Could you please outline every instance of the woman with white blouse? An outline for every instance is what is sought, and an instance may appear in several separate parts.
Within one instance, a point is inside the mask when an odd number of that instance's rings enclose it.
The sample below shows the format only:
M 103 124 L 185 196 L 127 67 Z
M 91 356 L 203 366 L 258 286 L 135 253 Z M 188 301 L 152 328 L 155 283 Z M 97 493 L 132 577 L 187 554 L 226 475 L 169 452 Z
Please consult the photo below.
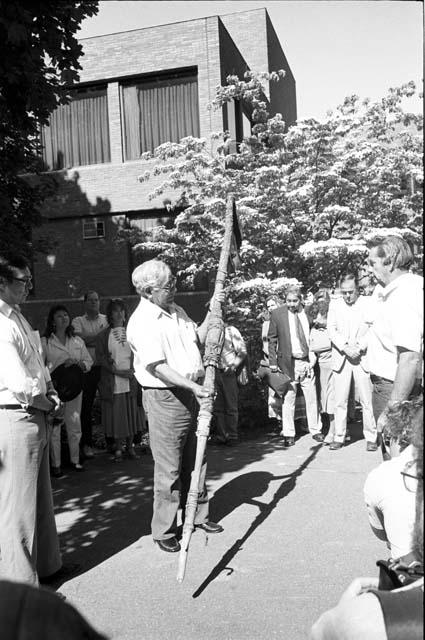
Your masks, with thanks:
M 93 362 L 82 339 L 74 335 L 74 329 L 70 321 L 70 316 L 65 306 L 57 305 L 50 309 L 42 342 L 45 355 L 46 363 L 51 373 L 61 365 L 69 366 L 78 365 L 85 372 L 89 371 Z M 79 447 L 81 436 L 81 423 L 80 419 L 82 391 L 75 398 L 64 403 L 64 421 L 67 433 L 71 464 L 74 470 L 83 471 L 84 467 L 80 463 L 80 452 Z M 51 474 L 55 477 L 62 476 L 61 465 L 61 424 L 53 426 L 50 443 L 50 454 L 52 467 Z

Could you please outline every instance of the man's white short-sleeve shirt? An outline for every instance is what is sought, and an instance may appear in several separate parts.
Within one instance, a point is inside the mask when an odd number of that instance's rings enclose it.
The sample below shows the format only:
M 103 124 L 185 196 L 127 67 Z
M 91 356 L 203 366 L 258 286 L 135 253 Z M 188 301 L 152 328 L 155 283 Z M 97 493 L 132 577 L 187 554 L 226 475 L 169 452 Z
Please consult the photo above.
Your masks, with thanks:
M 364 486 L 364 495 L 370 523 L 374 529 L 385 531 L 389 549 L 394 559 L 407 554 L 412 550 L 412 536 L 415 520 L 416 494 L 407 490 L 404 485 L 402 473 L 407 463 L 414 459 L 415 453 L 415 448 L 411 444 L 398 456 L 382 463 L 370 472 Z
M 420 353 L 423 349 L 423 277 L 407 273 L 398 277 L 381 291 L 379 300 L 377 301 L 375 318 L 368 339 L 368 356 L 371 373 L 384 378 L 394 381 L 396 374 L 398 363 L 397 347 Z
M 0 404 L 31 404 L 36 396 L 46 393 L 50 375 L 47 368 L 44 364 L 40 337 L 38 331 L 34 331 L 17 308 L 12 307 L 0 299 Z
M 178 305 L 173 304 L 170 313 L 162 309 L 145 298 L 141 298 L 138 306 L 130 318 L 127 328 L 127 339 L 134 353 L 134 360 L 135 376 L 142 387 L 166 388 L 168 385 L 150 373 L 150 367 L 163 361 L 185 378 L 195 381 L 204 376 L 204 369 L 198 345 L 197 326 Z

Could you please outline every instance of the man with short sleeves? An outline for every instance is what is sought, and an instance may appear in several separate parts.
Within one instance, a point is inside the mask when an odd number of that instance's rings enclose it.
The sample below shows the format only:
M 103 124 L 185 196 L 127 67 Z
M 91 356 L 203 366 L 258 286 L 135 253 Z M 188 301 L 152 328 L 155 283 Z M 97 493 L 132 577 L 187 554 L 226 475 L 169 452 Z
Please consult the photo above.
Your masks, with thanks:
M 19 307 L 25 300 L 32 286 L 31 274 L 26 259 L 15 255 L 1 255 L 0 260 L 0 556 L 0 577 L 37 586 L 40 579 L 56 573 L 62 565 L 53 509 L 53 502 L 49 471 L 49 427 L 47 421 L 47 414 L 59 408 L 60 402 L 51 382 L 49 373 L 43 362 L 40 338 L 21 313 Z
M 154 506 L 152 522 L 152 535 L 161 550 L 168 552 L 177 552 L 181 549 L 177 537 L 177 513 L 180 505 L 184 511 L 196 454 L 196 424 L 198 401 L 208 396 L 208 391 L 202 387 L 204 369 L 198 344 L 205 342 L 208 325 L 208 316 L 199 328 L 187 315 L 183 309 L 174 303 L 175 281 L 168 266 L 160 260 L 150 260 L 137 267 L 132 274 L 132 281 L 140 298 L 140 303 L 130 318 L 127 328 L 127 338 L 134 353 L 135 376 L 143 389 L 143 399 L 149 422 L 150 443 L 154 462 Z M 205 484 L 206 462 L 204 458 L 200 479 L 200 492 L 194 525 L 210 533 L 220 533 L 224 528 L 208 520 L 208 497 Z
M 85 313 L 83 316 L 75 317 L 72 322 L 76 335 L 83 339 L 94 364 L 88 372 L 84 374 L 83 383 L 83 392 L 81 410 L 81 427 L 82 435 L 80 445 L 85 458 L 93 458 L 94 454 L 93 450 L 92 433 L 92 411 L 97 389 L 100 379 L 100 367 L 96 362 L 96 339 L 98 334 L 108 325 L 106 315 L 99 313 L 100 303 L 97 291 L 87 291 L 84 297 Z
M 370 243 L 368 261 L 370 270 L 378 282 L 383 287 L 376 305 L 375 316 L 368 338 L 368 356 L 373 387 L 373 407 L 379 433 L 381 432 L 386 419 L 385 409 L 397 402 L 419 394 L 421 389 L 422 369 L 421 364 L 423 352 L 423 278 L 408 271 L 413 263 L 413 255 L 408 243 L 398 236 L 388 236 L 375 239 Z

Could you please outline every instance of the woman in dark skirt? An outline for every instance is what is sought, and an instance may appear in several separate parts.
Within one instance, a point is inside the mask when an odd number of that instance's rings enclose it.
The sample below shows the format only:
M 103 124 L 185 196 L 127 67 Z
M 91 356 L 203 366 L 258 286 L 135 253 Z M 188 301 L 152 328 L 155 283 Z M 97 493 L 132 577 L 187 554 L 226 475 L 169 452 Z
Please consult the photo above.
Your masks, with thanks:
M 108 304 L 106 313 L 109 326 L 98 335 L 96 345 L 96 361 L 101 365 L 101 376 L 99 387 L 102 415 L 102 421 L 106 437 L 114 441 L 114 461 L 121 461 L 123 454 L 122 445 L 125 439 L 126 445 L 126 452 L 129 458 L 137 458 L 133 443 L 135 434 L 146 430 L 143 408 L 137 404 L 137 393 L 138 387 L 133 368 L 133 355 L 126 338 L 127 310 L 123 299 L 112 299 Z

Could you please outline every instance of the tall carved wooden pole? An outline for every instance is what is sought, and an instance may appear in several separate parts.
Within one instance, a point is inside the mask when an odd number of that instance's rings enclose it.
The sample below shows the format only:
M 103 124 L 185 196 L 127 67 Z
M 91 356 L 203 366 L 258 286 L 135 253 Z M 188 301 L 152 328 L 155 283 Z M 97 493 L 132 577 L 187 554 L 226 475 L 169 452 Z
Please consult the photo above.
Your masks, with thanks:
M 211 317 L 209 321 L 206 340 L 204 361 L 206 372 L 203 387 L 210 392 L 210 396 L 201 400 L 197 424 L 197 445 L 195 465 L 191 477 L 191 483 L 187 499 L 178 568 L 177 581 L 181 583 L 184 578 L 190 541 L 194 528 L 194 523 L 199 493 L 203 487 L 199 487 L 201 470 L 208 438 L 213 409 L 216 370 L 218 366 L 224 339 L 224 326 L 222 316 L 221 304 L 217 299 L 217 295 L 223 291 L 225 281 L 227 273 L 232 244 L 232 237 L 234 229 L 235 203 L 233 196 L 229 196 L 226 204 L 225 227 L 224 235 L 211 307 Z

